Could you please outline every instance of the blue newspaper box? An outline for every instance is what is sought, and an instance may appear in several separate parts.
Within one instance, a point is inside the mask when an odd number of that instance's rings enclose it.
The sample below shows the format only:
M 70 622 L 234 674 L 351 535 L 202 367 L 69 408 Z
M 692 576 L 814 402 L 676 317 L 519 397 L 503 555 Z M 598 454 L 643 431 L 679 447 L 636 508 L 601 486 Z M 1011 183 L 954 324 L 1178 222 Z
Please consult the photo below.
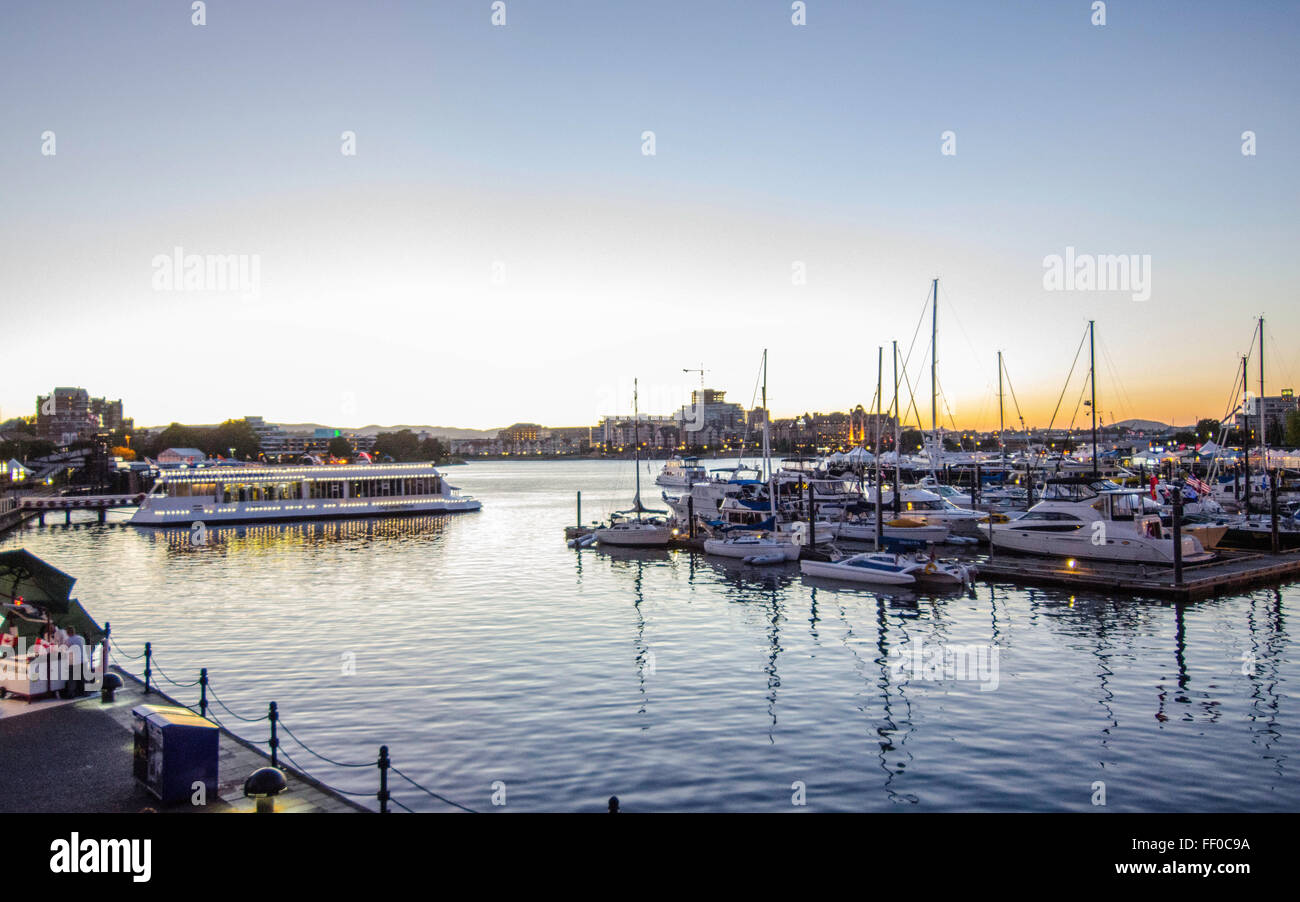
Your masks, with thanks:
M 207 796 L 215 799 L 218 781 L 219 729 L 214 723 L 184 708 L 167 706 L 140 705 L 133 708 L 134 759 L 133 770 L 136 780 L 162 802 L 167 803 L 189 800 L 193 797 L 196 783 L 203 783 Z

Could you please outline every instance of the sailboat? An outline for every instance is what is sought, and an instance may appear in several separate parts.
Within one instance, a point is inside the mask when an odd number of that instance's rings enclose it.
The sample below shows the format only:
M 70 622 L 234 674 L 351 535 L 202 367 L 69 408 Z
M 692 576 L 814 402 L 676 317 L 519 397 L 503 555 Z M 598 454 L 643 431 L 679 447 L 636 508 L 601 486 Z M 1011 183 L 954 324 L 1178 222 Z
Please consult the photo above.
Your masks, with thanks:
M 674 533 L 663 515 L 668 512 L 646 508 L 642 503 L 640 493 L 638 381 L 634 380 L 634 469 L 636 476 L 636 488 L 632 509 L 613 512 L 608 523 L 594 529 L 595 542 L 602 545 L 640 547 L 666 547 Z
M 764 349 L 762 401 L 764 413 L 763 436 L 764 475 L 767 482 L 769 505 L 769 519 L 756 526 L 764 528 L 738 526 L 729 528 L 721 535 L 704 540 L 704 550 L 706 554 L 736 558 L 752 563 L 772 563 L 797 560 L 800 555 L 800 547 L 793 532 L 781 532 L 778 528 L 778 518 L 776 505 L 777 491 L 775 477 L 771 469 L 769 428 L 766 395 L 767 353 Z

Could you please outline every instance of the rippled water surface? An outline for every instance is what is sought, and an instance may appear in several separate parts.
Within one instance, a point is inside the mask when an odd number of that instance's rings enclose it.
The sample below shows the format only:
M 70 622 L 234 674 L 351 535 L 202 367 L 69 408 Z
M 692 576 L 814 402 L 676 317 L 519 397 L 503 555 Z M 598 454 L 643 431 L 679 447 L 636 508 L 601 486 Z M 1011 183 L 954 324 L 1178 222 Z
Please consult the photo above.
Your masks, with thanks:
M 78 578 L 75 593 L 129 653 L 150 641 L 167 676 L 186 683 L 205 665 L 217 695 L 237 713 L 256 716 L 274 699 L 287 726 L 313 749 L 342 763 L 371 761 L 383 743 L 407 776 L 478 810 L 598 810 L 616 793 L 626 810 L 790 811 L 800 781 L 811 810 L 1092 810 L 1102 781 L 1107 810 L 1296 810 L 1300 794 L 1291 759 L 1297 756 L 1296 655 L 1286 620 L 1297 586 L 1183 605 L 979 583 L 970 594 L 892 596 L 801 578 L 796 565 L 756 568 L 682 552 L 569 550 L 562 537 L 581 489 L 586 520 L 628 503 L 632 491 L 630 462 L 481 462 L 447 469 L 448 479 L 484 500 L 483 511 L 454 517 L 215 529 L 208 548 L 189 548 L 188 534 L 84 523 L 23 528 L 0 539 L 0 549 L 24 546 Z M 994 669 L 956 680 L 915 668 L 897 652 L 919 643 L 927 650 L 969 645 Z M 340 788 L 374 793 L 375 771 L 326 765 L 286 737 L 285 749 L 302 768 Z M 447 808 L 397 780 L 393 795 L 417 811 Z M 217 709 L 224 723 L 254 741 L 267 737 L 266 724 L 242 724 Z M 505 783 L 506 808 L 492 806 L 493 783 Z M 188 703 L 198 690 L 173 690 Z M 646 480 L 647 502 L 660 491 Z

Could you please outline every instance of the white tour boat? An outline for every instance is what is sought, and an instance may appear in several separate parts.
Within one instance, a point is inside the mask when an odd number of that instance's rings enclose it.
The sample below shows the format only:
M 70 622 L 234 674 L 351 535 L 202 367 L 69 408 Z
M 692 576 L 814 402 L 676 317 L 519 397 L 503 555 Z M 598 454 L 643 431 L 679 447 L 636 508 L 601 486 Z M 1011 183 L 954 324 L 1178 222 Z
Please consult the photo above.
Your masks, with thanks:
M 219 525 L 319 519 L 365 518 L 480 510 L 482 503 L 447 484 L 432 462 L 320 466 L 217 466 L 163 471 L 129 522 L 136 526 L 185 526 L 197 522 Z

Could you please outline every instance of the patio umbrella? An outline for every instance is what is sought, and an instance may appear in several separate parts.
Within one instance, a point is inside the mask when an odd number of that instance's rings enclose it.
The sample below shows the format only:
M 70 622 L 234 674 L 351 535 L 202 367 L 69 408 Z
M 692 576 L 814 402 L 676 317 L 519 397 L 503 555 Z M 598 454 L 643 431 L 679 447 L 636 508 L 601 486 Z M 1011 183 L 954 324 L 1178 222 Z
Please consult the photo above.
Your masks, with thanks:
M 66 613 L 70 610 L 69 597 L 75 578 L 64 573 L 24 549 L 0 552 L 0 602 L 12 602 L 19 598 L 50 613 Z

